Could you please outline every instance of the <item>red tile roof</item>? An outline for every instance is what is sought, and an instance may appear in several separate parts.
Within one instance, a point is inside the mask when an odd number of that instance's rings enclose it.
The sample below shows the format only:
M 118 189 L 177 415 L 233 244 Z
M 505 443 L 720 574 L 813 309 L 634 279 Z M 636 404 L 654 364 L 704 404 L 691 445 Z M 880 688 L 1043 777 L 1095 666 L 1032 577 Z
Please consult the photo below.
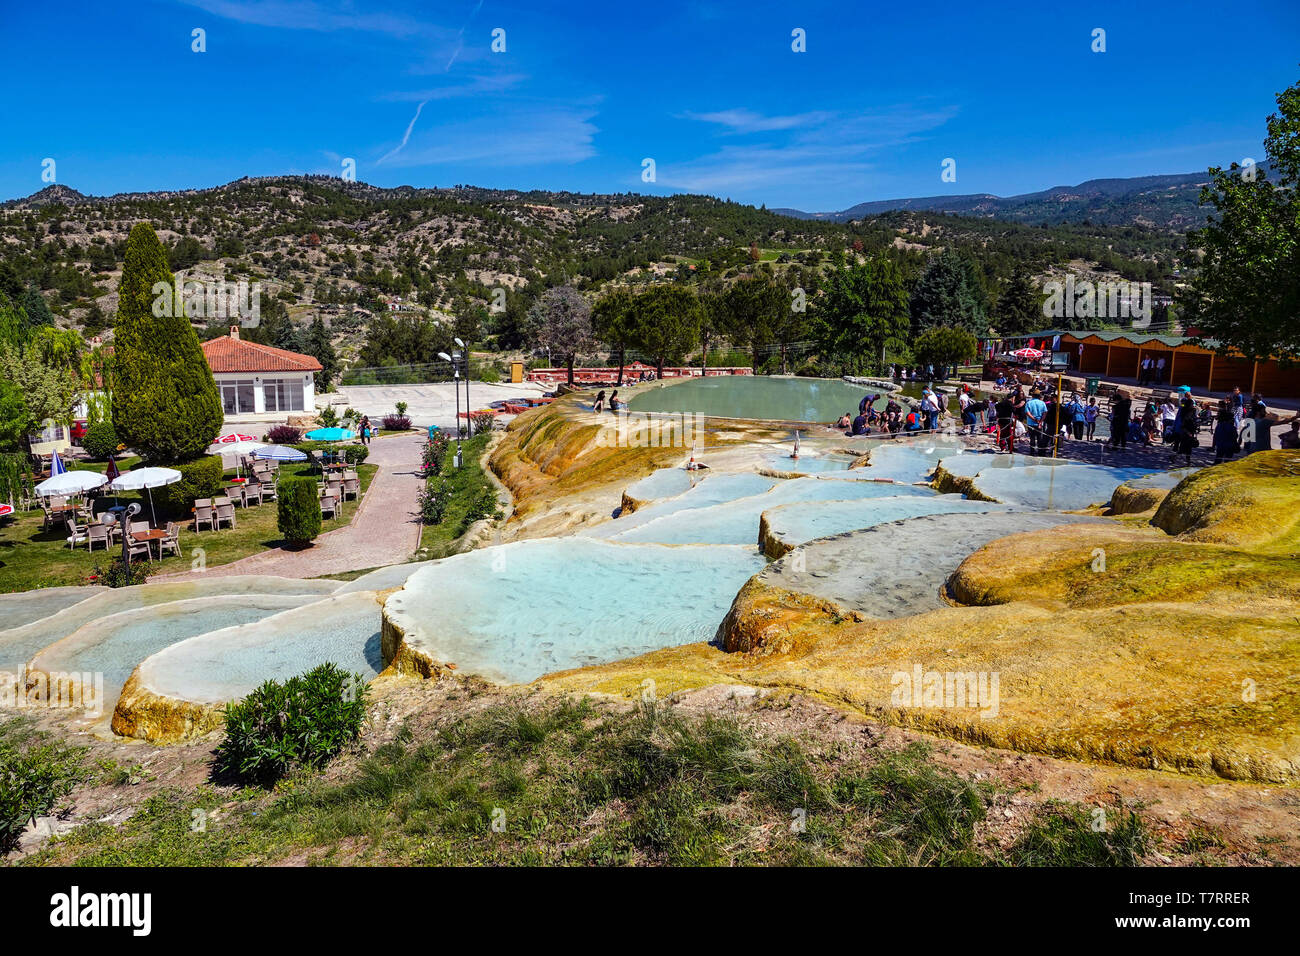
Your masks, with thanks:
M 313 372 L 322 370 L 320 362 L 311 356 L 226 336 L 222 336 L 201 343 L 202 350 L 213 373 L 265 372 Z

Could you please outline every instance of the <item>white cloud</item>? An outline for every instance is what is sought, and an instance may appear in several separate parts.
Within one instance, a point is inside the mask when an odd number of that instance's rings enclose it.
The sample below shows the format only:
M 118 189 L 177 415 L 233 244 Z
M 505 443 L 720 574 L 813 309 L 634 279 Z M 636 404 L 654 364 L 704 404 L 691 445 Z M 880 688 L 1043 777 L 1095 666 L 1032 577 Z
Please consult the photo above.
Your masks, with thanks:
M 766 141 L 747 144 L 730 143 L 713 152 L 680 162 L 660 161 L 657 171 L 659 185 L 672 189 L 721 194 L 753 193 L 791 187 L 805 190 L 814 183 L 820 191 L 836 186 L 859 188 L 862 179 L 874 171 L 872 158 L 883 150 L 918 141 L 929 131 L 943 125 L 956 114 L 955 108 L 917 109 L 908 106 L 857 114 L 823 112 L 767 117 L 742 108 L 690 117 L 724 124 L 737 133 L 787 133 L 785 137 L 763 137 Z
M 381 33 L 401 37 L 439 31 L 426 24 L 408 17 L 386 13 L 363 13 L 355 11 L 350 3 L 317 2 L 313 0 L 189 0 L 180 0 L 185 4 L 197 7 L 212 15 L 243 23 L 274 28 L 328 32 L 343 30 Z M 442 31 L 453 37 L 452 31 Z
M 765 116 L 754 111 L 740 108 L 706 113 L 687 112 L 682 115 L 690 119 L 717 124 L 727 127 L 731 132 L 744 133 L 785 130 L 822 123 L 834 114 L 824 112 L 813 112 L 783 116 Z
M 598 129 L 592 122 L 594 111 L 578 111 L 555 109 L 516 114 L 508 117 L 486 117 L 445 124 L 421 133 L 407 150 L 383 157 L 384 165 L 395 167 L 431 166 L 461 163 L 473 163 L 488 167 L 529 166 L 576 163 L 596 155 L 593 141 Z

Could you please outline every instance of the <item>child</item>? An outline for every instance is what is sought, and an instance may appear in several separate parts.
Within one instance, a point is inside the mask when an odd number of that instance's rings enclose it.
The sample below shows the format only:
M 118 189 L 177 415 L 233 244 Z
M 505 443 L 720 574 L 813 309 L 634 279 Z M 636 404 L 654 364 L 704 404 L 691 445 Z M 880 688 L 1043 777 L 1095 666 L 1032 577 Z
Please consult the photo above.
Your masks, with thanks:
M 1091 397 L 1087 405 L 1084 410 L 1084 418 L 1086 433 L 1086 441 L 1093 441 L 1097 418 L 1099 411 L 1095 397 Z

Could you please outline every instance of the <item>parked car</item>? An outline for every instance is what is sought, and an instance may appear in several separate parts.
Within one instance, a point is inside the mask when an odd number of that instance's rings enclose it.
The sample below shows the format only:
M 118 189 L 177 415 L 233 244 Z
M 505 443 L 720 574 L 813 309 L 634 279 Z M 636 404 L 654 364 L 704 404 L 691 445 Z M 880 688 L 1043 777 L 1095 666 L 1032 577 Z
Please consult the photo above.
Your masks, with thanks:
M 83 439 L 88 429 L 87 420 L 79 419 L 73 422 L 70 432 L 70 441 L 75 446 L 80 446 Z

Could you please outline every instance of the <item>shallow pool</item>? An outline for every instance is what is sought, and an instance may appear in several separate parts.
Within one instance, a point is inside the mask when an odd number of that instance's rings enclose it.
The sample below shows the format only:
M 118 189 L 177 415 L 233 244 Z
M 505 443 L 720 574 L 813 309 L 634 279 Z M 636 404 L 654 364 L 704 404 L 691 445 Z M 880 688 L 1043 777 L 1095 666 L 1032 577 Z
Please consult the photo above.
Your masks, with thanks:
M 614 521 L 579 531 L 579 535 L 584 537 L 609 538 L 667 515 L 704 508 L 768 491 L 782 480 L 753 473 L 741 472 L 717 474 L 679 496 L 658 501 Z
M 175 643 L 212 631 L 265 618 L 274 614 L 318 599 L 310 595 L 273 595 L 258 594 L 233 597 L 208 597 L 122 612 L 87 624 L 68 637 L 39 653 L 33 662 L 35 668 L 48 672 L 103 674 L 103 702 L 109 714 L 134 667 L 151 655 Z
M 786 545 L 796 546 L 816 539 L 924 515 L 1006 511 L 1008 506 L 989 502 L 972 501 L 955 494 L 929 496 L 905 495 L 853 501 L 819 501 L 784 505 L 764 512 L 770 533 Z
M 692 379 L 639 392 L 629 399 L 629 410 L 645 412 L 695 412 L 717 417 L 830 424 L 846 412 L 855 417 L 862 398 L 871 393 L 864 387 L 833 379 L 761 376 L 717 376 Z
M 141 682 L 155 693 L 205 704 L 216 704 L 242 697 L 268 679 L 285 681 L 328 661 L 370 679 L 383 668 L 380 640 L 382 606 L 375 591 L 364 591 L 326 598 L 249 623 L 211 632 L 172 645 L 148 658 L 140 667 Z
M 389 598 L 384 613 L 404 630 L 408 644 L 438 661 L 455 663 L 460 670 L 503 682 L 525 682 L 550 672 L 622 659 L 660 648 L 711 639 L 739 589 L 765 563 L 753 548 L 632 545 L 574 537 L 525 541 L 467 553 L 436 562 L 413 575 L 403 590 Z
M 972 485 L 982 494 L 997 501 L 1042 510 L 1078 510 L 1108 502 L 1119 484 L 1151 474 L 1153 468 L 1117 468 L 1076 462 L 1065 466 L 1047 464 L 1041 462 L 1023 467 L 991 467 L 980 470 L 972 480 Z
M 269 576 L 229 576 L 147 584 L 128 588 L 98 589 L 100 593 L 46 617 L 0 632 L 0 670 L 15 672 L 45 647 L 73 633 L 87 623 L 124 611 L 163 605 L 173 602 L 211 596 L 264 594 L 325 595 L 339 588 L 338 581 L 302 580 Z
M 761 513 L 766 510 L 786 503 L 877 498 L 908 495 L 934 496 L 929 488 L 865 481 L 842 481 L 824 478 L 806 477 L 779 481 L 770 491 L 690 511 L 670 513 L 622 531 L 618 521 L 604 527 L 612 529 L 611 540 L 629 542 L 652 542 L 670 544 L 708 544 L 757 545 Z

